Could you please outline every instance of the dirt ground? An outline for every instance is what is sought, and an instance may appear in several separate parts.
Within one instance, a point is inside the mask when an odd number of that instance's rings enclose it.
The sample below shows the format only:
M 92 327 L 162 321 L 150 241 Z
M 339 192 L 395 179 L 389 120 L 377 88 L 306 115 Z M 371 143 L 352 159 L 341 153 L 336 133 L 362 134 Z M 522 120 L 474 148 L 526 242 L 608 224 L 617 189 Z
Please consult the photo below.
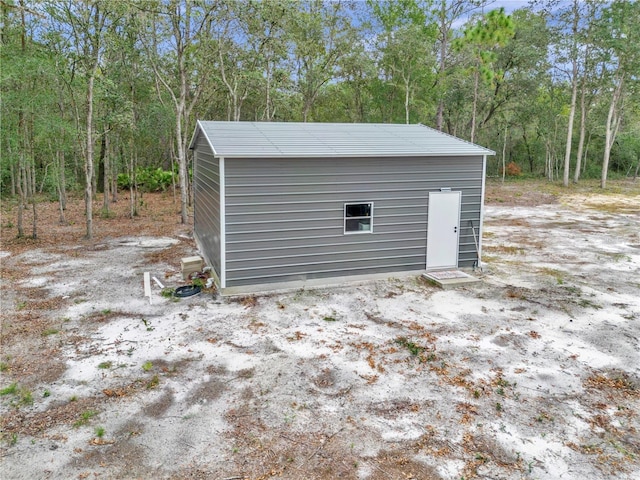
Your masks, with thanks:
M 414 277 L 402 276 L 356 285 L 221 300 L 209 292 L 178 300 L 163 297 L 153 283 L 151 303 L 143 294 L 143 272 L 149 272 L 168 287 L 181 286 L 180 257 L 197 254 L 189 225 L 182 226 L 171 194 L 145 195 L 138 218 L 127 219 L 128 201 L 123 196 L 109 218 L 95 218 L 95 240 L 85 241 L 81 199 L 76 199 L 67 209 L 68 226 L 58 225 L 57 204 L 39 204 L 39 240 L 15 239 L 15 205 L 3 201 L 1 241 L 2 337 L 0 360 L 1 479 L 133 478 L 254 480 L 271 478 L 294 479 L 640 479 L 640 183 L 619 181 L 604 194 L 589 186 L 563 190 L 545 183 L 489 183 L 487 195 L 481 284 L 445 292 Z

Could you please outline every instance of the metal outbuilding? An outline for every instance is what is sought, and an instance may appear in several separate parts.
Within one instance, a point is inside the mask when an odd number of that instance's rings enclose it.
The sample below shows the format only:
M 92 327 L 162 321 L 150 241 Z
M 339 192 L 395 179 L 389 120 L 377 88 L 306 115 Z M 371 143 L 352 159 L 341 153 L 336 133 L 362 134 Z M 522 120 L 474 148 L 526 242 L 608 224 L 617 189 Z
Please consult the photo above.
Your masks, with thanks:
M 201 252 L 213 270 L 222 294 L 299 286 L 314 278 L 334 282 L 346 277 L 366 277 L 472 266 L 480 261 L 486 158 L 495 152 L 421 125 L 198 121 L 190 146 L 194 154 L 194 234 Z

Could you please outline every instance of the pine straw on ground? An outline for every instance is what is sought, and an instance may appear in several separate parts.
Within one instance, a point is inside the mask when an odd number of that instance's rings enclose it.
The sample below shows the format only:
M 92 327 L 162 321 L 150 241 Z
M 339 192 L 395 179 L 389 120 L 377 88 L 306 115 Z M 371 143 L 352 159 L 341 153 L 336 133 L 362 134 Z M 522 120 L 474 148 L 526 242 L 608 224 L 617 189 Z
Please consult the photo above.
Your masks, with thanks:
M 23 224 L 25 237 L 18 238 L 17 219 L 17 203 L 15 199 L 3 199 L 0 235 L 0 249 L 15 256 L 37 249 L 48 253 L 80 256 L 85 252 L 100 248 L 100 244 L 108 239 L 133 236 L 188 236 L 193 226 L 180 224 L 180 205 L 170 192 L 143 194 L 138 206 L 138 214 L 131 219 L 128 193 L 122 193 L 118 201 L 111 204 L 109 215 L 101 215 L 102 201 L 100 197 L 94 202 L 93 225 L 93 239 L 86 239 L 86 221 L 83 197 L 75 195 L 70 197 L 65 213 L 65 223 L 60 223 L 59 203 L 41 199 L 36 203 L 37 227 L 35 239 L 30 236 L 33 232 L 33 211 L 30 205 L 24 212 Z M 84 337 L 72 337 L 61 327 L 62 320 L 54 315 L 65 305 L 72 303 L 74 299 L 50 295 L 46 287 L 20 286 L 17 282 L 25 278 L 24 262 L 0 261 L 0 278 L 2 282 L 2 309 L 0 313 L 2 360 L 5 377 L 27 393 L 41 382 L 51 382 L 61 376 L 66 368 L 60 349 L 62 343 L 84 342 Z M 106 392 L 104 398 L 84 398 L 53 406 L 42 413 L 28 414 L 19 409 L 11 409 L 0 423 L 3 434 L 41 435 L 52 427 L 77 421 L 82 411 L 95 408 L 110 397 Z M 96 312 L 94 320 L 100 321 L 109 314 Z M 178 244 L 184 248 L 185 241 Z M 30 262 L 28 268 L 37 264 Z
M 181 224 L 179 198 L 174 198 L 171 192 L 146 193 L 138 200 L 137 215 L 132 218 L 128 193 L 121 193 L 117 202 L 111 204 L 108 216 L 102 213 L 102 200 L 101 196 L 93 202 L 93 239 L 86 240 L 86 220 L 83 197 L 76 195 L 70 196 L 65 213 L 66 224 L 60 224 L 59 202 L 38 201 L 36 205 L 37 221 L 37 239 L 32 239 L 33 225 L 33 214 L 31 206 L 25 209 L 23 223 L 25 237 L 17 239 L 17 203 L 15 199 L 2 200 L 2 222 L 0 232 L 0 240 L 3 250 L 7 250 L 16 255 L 35 248 L 58 248 L 82 246 L 86 248 L 93 248 L 105 239 L 126 236 L 170 236 L 182 233 L 189 233 L 192 227 L 192 216 L 186 225 Z

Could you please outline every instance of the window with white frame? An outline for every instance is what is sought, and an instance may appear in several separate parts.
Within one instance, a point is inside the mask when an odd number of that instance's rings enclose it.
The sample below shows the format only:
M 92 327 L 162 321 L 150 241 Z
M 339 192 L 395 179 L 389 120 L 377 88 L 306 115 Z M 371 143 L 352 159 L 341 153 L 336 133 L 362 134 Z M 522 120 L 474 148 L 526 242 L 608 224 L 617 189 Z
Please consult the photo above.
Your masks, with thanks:
M 348 203 L 344 205 L 344 234 L 359 233 L 371 233 L 373 230 L 373 205 L 372 201 L 367 203 Z

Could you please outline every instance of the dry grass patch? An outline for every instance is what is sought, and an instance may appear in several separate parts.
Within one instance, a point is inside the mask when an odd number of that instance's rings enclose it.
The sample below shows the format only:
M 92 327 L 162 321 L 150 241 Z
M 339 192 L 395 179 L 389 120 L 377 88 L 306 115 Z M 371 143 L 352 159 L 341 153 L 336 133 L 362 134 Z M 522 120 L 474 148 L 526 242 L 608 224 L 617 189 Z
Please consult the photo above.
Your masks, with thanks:
M 88 397 L 62 403 L 58 403 L 51 406 L 46 410 L 41 412 L 27 412 L 20 410 L 13 410 L 3 416 L 0 421 L 0 425 L 4 434 L 14 434 L 32 436 L 42 436 L 49 430 L 60 425 L 64 425 L 73 426 L 82 416 L 83 412 L 90 411 L 96 411 L 102 400 L 95 397 Z
M 483 247 L 483 250 L 498 254 L 511 255 L 523 255 L 525 252 L 524 248 L 518 246 L 500 245 L 487 245 Z M 483 254 L 483 260 L 485 257 Z
M 612 214 L 633 214 L 637 215 L 640 210 L 640 186 L 637 198 L 629 197 L 621 198 L 617 196 L 614 198 L 600 195 L 588 198 L 584 203 L 586 207 L 597 211 Z
M 481 472 L 488 468 L 490 472 L 496 467 L 505 470 L 515 471 L 522 470 L 523 465 L 523 461 L 517 453 L 507 451 L 492 438 L 485 435 L 475 435 L 467 431 L 463 436 L 462 447 L 465 455 L 465 463 L 462 478 L 475 478 L 484 476 Z
M 528 229 L 531 228 L 531 224 L 526 219 L 520 218 L 499 218 L 501 219 L 490 220 L 485 223 L 490 224 L 496 225 L 514 227 L 523 227 Z
M 538 272 L 545 275 L 550 276 L 554 278 L 558 284 L 563 284 L 568 274 L 566 272 L 556 269 L 548 267 L 545 267 L 538 269 Z
M 423 408 L 433 406 L 433 402 L 428 402 L 431 404 L 413 402 L 409 400 L 401 400 L 397 400 L 385 401 L 369 407 L 369 411 L 384 418 L 393 419 L 403 415 L 415 413 L 419 412 Z
M 131 317 L 136 315 L 129 312 L 118 310 L 103 309 L 99 311 L 94 312 L 82 318 L 83 323 L 105 323 L 113 319 L 120 318 Z
M 113 398 L 118 398 L 132 396 L 141 391 L 158 387 L 159 379 L 156 375 L 145 379 L 140 378 L 121 386 L 103 389 L 102 392 L 106 397 Z
M 2 323 L 2 336 L 0 342 L 5 352 L 12 347 L 17 347 L 20 342 L 37 341 L 35 342 L 40 343 L 43 332 L 58 325 L 59 323 L 47 317 L 44 312 L 34 312 L 26 310 L 16 312 L 3 314 L 0 318 Z
M 640 398 L 640 380 L 623 371 L 613 370 L 606 374 L 600 373 L 595 373 L 587 378 L 584 382 L 585 388 L 593 389 L 608 393 L 618 393 L 627 396 Z
M 62 354 L 58 348 L 41 348 L 36 352 L 32 352 L 13 356 L 8 363 L 9 367 L 9 373 L 11 377 L 19 377 L 22 383 L 33 388 L 42 383 L 48 384 L 54 382 L 62 377 L 67 368 L 66 364 L 62 358 Z
M 424 464 L 409 457 L 406 452 L 400 450 L 398 451 L 384 451 L 379 453 L 371 462 L 367 462 L 372 466 L 372 475 L 366 478 L 372 480 L 409 479 L 434 480 L 441 480 L 442 478 L 432 466 Z
M 154 468 L 144 466 L 145 449 L 131 438 L 125 437 L 109 441 L 90 441 L 88 448 L 76 450 L 78 457 L 69 461 L 82 464 L 84 468 L 90 468 L 99 470 L 89 477 L 95 478 L 101 476 L 99 471 L 108 472 L 109 478 L 146 478 L 153 477 Z
M 250 309 L 258 305 L 258 297 L 253 295 L 249 296 L 235 296 L 230 298 L 229 301 L 243 305 L 246 309 Z

